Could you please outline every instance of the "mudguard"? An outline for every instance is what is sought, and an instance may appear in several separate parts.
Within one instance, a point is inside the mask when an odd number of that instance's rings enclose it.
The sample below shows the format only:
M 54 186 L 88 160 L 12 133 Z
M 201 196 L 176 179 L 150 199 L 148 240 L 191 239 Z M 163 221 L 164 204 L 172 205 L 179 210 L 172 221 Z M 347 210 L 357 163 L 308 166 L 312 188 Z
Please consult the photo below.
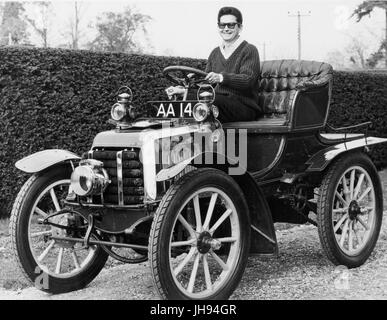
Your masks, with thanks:
M 278 255 L 278 246 L 271 211 L 263 192 L 249 173 L 243 174 L 245 175 L 232 176 L 244 192 L 248 204 L 252 231 L 251 236 L 251 241 L 250 254 L 263 254 Z
M 306 164 L 310 166 L 306 169 L 306 172 L 319 172 L 324 170 L 329 164 L 329 163 L 339 155 L 344 153 L 350 151 L 363 148 L 367 148 L 373 145 L 387 142 L 387 138 L 368 137 L 340 143 L 321 150 L 314 154 L 306 163 Z
M 16 168 L 27 173 L 36 173 L 41 171 L 47 168 L 62 162 L 73 160 L 80 160 L 81 158 L 77 155 L 69 151 L 58 149 L 48 149 L 50 150 L 45 150 L 35 153 L 24 158 L 20 160 L 15 163 Z
M 263 192 L 254 179 L 245 169 L 243 174 L 230 174 L 229 169 L 239 165 L 234 159 L 225 157 L 225 164 L 214 163 L 212 164 L 205 163 L 201 164 L 195 163 L 195 161 L 191 159 L 191 165 L 198 167 L 213 167 L 222 170 L 231 176 L 238 184 L 241 188 L 245 196 L 248 205 L 252 231 L 251 236 L 250 254 L 263 254 L 278 255 L 278 248 L 271 211 Z M 209 152 L 197 155 L 200 157 L 210 156 Z M 215 160 L 217 155 L 221 157 L 225 155 L 214 153 L 213 154 Z

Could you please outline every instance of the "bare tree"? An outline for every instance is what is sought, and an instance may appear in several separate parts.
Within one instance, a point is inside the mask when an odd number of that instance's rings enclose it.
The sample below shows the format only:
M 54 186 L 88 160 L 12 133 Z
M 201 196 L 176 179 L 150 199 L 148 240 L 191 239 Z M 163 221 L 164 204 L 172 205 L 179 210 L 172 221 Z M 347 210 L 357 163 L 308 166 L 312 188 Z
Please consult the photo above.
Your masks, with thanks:
M 72 25 L 72 31 L 71 36 L 72 34 L 72 49 L 78 49 L 78 43 L 80 35 L 79 30 L 79 24 L 80 20 L 79 13 L 79 6 L 78 2 L 74 2 L 74 19 Z
M 345 54 L 343 52 L 336 50 L 337 51 L 328 52 L 328 53 L 325 59 L 328 63 L 332 65 L 334 69 L 343 69 L 347 67 L 347 58 Z
M 366 59 L 365 54 L 366 56 L 366 50 L 367 46 L 361 41 L 358 39 L 354 38 L 352 39 L 352 43 L 347 46 L 345 50 L 349 57 L 349 59 L 356 67 L 363 68 L 367 68 Z
M 45 1 L 37 1 L 30 4 L 37 8 L 38 12 L 37 17 L 32 18 L 25 14 L 25 19 L 28 21 L 40 38 L 42 42 L 43 47 L 48 47 L 48 34 L 51 20 L 52 10 L 52 6 L 51 2 Z
M 387 69 L 387 1 L 385 0 L 371 0 L 369 1 L 365 1 L 358 6 L 354 11 L 352 15 L 356 17 L 358 23 L 364 16 L 369 15 L 370 17 L 371 12 L 376 8 L 380 8 L 384 10 L 385 12 L 385 38 L 383 42 L 381 44 L 378 50 L 373 56 L 377 59 L 381 59 L 384 57 L 380 54 L 384 51 L 385 65 Z M 373 63 L 375 62 L 374 60 Z
M 70 38 L 70 42 L 69 47 L 72 49 L 79 49 L 79 43 L 82 36 L 83 35 L 81 31 L 81 23 L 83 15 L 84 7 L 85 3 L 81 3 L 77 1 L 75 1 L 71 4 L 73 8 L 73 13 L 69 20 L 69 22 L 67 26 L 67 30 L 64 34 L 65 38 Z
M 141 52 L 141 48 L 139 44 L 135 39 L 135 34 L 140 31 L 146 34 L 146 24 L 151 20 L 150 16 L 142 14 L 128 7 L 123 13 L 104 12 L 102 17 L 97 17 L 96 29 L 98 33 L 96 37 L 89 45 L 89 49 L 102 51 L 123 52 L 130 53 L 137 52 Z

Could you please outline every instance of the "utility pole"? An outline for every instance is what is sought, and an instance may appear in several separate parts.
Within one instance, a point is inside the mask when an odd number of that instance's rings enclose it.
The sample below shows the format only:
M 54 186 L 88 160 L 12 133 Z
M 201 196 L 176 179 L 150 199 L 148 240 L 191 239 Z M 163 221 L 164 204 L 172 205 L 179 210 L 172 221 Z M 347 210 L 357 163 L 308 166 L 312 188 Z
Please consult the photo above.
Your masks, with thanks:
M 263 51 L 263 61 L 267 60 L 266 59 L 266 47 L 267 43 L 265 42 L 259 44 L 262 45 Z
M 74 5 L 75 19 L 73 35 L 73 40 L 72 49 L 78 49 L 79 32 L 78 27 L 79 29 L 79 8 L 77 0 L 76 2 L 75 0 Z
M 385 8 L 385 66 L 387 69 L 387 8 Z
M 301 17 L 311 16 L 311 11 L 307 11 L 309 12 L 306 14 L 301 14 L 300 11 L 297 11 L 297 14 L 292 14 L 289 12 L 288 11 L 288 16 L 291 17 L 297 17 L 298 21 L 298 56 L 298 60 L 301 60 Z

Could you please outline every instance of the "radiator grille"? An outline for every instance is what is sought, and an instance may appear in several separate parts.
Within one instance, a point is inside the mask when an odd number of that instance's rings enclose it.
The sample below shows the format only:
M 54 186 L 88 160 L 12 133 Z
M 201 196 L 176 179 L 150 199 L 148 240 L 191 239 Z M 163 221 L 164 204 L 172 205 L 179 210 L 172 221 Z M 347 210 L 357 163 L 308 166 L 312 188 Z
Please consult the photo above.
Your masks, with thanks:
M 98 160 L 104 163 L 104 168 L 107 172 L 111 181 L 103 194 L 103 200 L 105 204 L 126 205 L 138 204 L 143 203 L 144 197 L 143 167 L 140 161 L 139 156 L 140 149 L 136 148 L 137 149 L 125 150 L 94 150 L 84 154 L 84 158 L 90 158 Z M 100 196 L 93 196 L 93 203 L 101 203 L 102 197 Z

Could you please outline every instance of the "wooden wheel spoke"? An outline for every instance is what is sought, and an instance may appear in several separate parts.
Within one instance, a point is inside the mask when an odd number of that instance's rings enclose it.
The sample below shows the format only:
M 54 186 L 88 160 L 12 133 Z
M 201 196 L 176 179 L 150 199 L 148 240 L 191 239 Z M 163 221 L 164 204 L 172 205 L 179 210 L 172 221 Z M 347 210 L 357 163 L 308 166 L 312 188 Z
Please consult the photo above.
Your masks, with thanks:
M 182 271 L 185 266 L 191 259 L 197 251 L 196 252 L 196 248 L 192 247 L 187 255 L 173 271 L 175 276 L 176 276 Z
M 203 255 L 203 267 L 205 276 L 206 286 L 207 290 L 211 291 L 212 289 L 212 283 L 209 269 L 207 257 L 207 253 Z
M 353 199 L 356 199 L 361 188 L 365 175 L 366 174 L 362 173 L 359 178 L 353 195 Z
M 231 243 L 237 241 L 237 238 L 235 237 L 223 237 L 225 238 L 220 238 L 214 239 L 218 241 L 219 241 L 223 243 Z
M 351 251 L 354 249 L 353 244 L 353 224 L 352 220 L 349 224 L 348 239 L 348 250 Z
M 55 243 L 55 242 L 53 239 L 48 246 L 37 259 L 38 262 L 40 262 L 45 258 L 48 253 L 53 247 Z
M 227 209 L 223 214 L 211 228 L 209 231 L 212 235 L 216 230 L 224 221 L 225 220 L 229 217 L 232 212 L 232 210 L 231 209 Z
M 362 239 L 360 239 L 360 235 L 359 237 L 357 230 L 356 231 L 355 226 L 354 224 L 354 229 L 353 229 L 355 237 L 357 241 L 357 242 L 359 246 L 362 242 Z
M 342 180 L 343 189 L 345 197 L 346 202 L 348 200 L 347 198 L 350 193 L 350 191 L 348 187 L 347 181 L 345 175 L 343 175 Z
M 74 264 L 76 269 L 80 269 L 80 265 L 79 263 L 78 256 L 76 254 L 75 250 L 72 250 L 71 255 L 73 259 Z
M 348 203 L 344 200 L 341 194 L 337 191 L 335 193 L 336 197 L 340 200 L 345 207 L 348 207 Z
M 47 230 L 45 231 L 38 232 L 32 233 L 31 232 L 30 237 L 33 238 L 46 235 L 51 235 L 52 233 L 52 231 L 51 230 Z
M 218 194 L 218 193 L 213 192 L 215 193 L 212 193 L 209 205 L 206 216 L 205 221 L 203 225 L 203 230 L 207 230 L 209 226 L 212 216 L 217 198 Z
M 49 215 L 48 214 L 39 208 L 37 207 L 35 207 L 34 212 L 40 215 L 44 218 L 45 218 Z
M 191 245 L 195 243 L 196 241 L 196 239 L 188 239 L 190 240 L 183 241 L 179 241 L 173 242 L 171 243 L 171 247 L 175 247 Z
M 196 238 L 196 236 L 193 228 L 192 227 L 181 214 L 179 214 L 178 219 L 185 228 L 189 233 L 191 237 L 192 238 Z
M 357 215 L 356 220 L 367 230 L 369 230 L 369 228 L 367 224 L 363 221 L 363 219 L 358 216 Z
M 211 255 L 215 260 L 222 268 L 223 270 L 227 271 L 229 268 L 217 254 L 212 250 L 209 251 Z
M 63 257 L 64 249 L 65 248 L 61 247 L 58 254 L 57 264 L 56 265 L 55 272 L 56 274 L 60 274 L 61 272 L 62 261 Z
M 355 178 L 355 174 L 356 170 L 354 170 L 356 169 L 352 170 L 350 177 L 350 189 L 349 187 L 350 195 L 350 200 L 352 200 L 354 196 L 354 188 Z
M 332 210 L 333 213 L 343 213 L 347 211 L 348 209 L 348 207 L 344 207 L 346 208 L 337 208 Z
M 375 210 L 374 209 L 373 205 L 372 207 L 361 207 L 360 211 L 363 213 L 366 213 L 371 210 Z
M 357 200 L 357 202 L 358 202 L 362 201 L 365 196 L 372 190 L 372 187 L 368 187 Z
M 61 209 L 58 199 L 55 192 L 54 188 L 50 189 L 50 194 L 55 207 L 56 211 L 60 211 Z
M 334 232 L 336 233 L 344 222 L 346 221 L 348 217 L 348 213 L 347 213 L 345 214 L 344 214 L 341 218 L 336 224 L 334 227 Z
M 193 292 L 194 286 L 196 279 L 198 269 L 200 260 L 200 254 L 197 254 L 195 259 L 193 267 L 190 278 L 189 283 L 187 289 L 187 291 L 191 293 Z
M 341 236 L 340 241 L 340 246 L 343 247 L 344 245 L 345 239 L 347 235 L 349 223 L 349 220 L 346 220 Z
M 201 215 L 200 208 L 199 197 L 197 194 L 193 199 L 195 215 L 196 223 L 196 230 L 197 232 L 201 232 L 202 228 Z

